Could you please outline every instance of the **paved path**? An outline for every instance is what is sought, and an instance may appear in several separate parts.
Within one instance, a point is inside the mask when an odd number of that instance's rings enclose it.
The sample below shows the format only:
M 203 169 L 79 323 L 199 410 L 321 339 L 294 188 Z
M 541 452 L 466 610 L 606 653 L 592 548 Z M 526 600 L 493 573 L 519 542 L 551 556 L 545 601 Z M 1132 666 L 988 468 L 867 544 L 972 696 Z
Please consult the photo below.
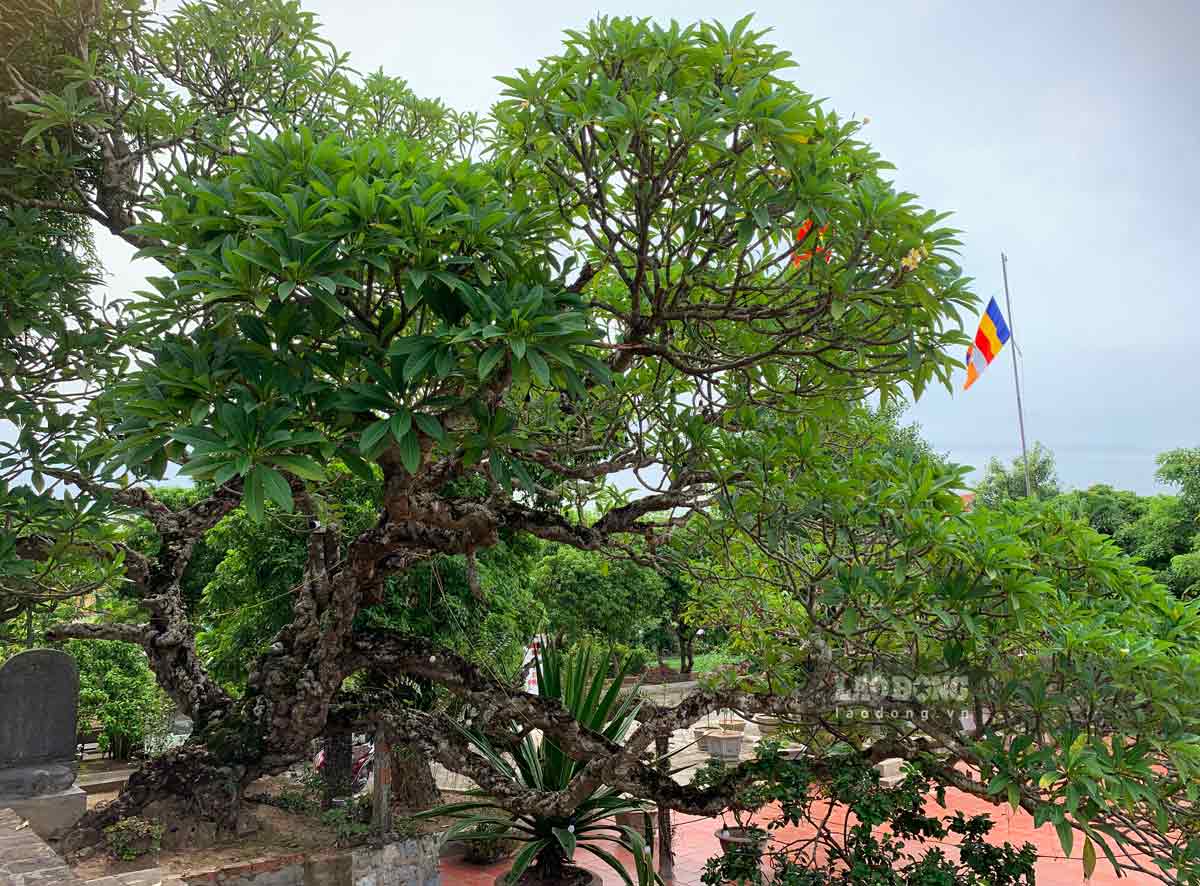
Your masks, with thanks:
M 1040 857 L 1036 867 L 1036 883 L 1040 886 L 1081 886 L 1084 882 L 1081 859 L 1081 841 L 1076 840 L 1075 857 L 1068 859 L 1062 858 L 1060 845 L 1054 827 L 1048 824 L 1038 829 L 1034 829 L 1032 817 L 1023 811 L 1012 813 L 1008 806 L 997 807 L 955 790 L 947 790 L 947 809 L 943 810 L 931 803 L 928 809 L 929 814 L 947 815 L 961 809 L 967 816 L 988 812 L 996 824 L 989 838 L 993 843 L 1034 844 Z M 722 825 L 720 819 L 690 817 L 675 813 L 675 878 L 666 882 L 671 886 L 701 886 L 701 876 L 706 860 L 721 851 L 714 832 Z M 511 867 L 511 859 L 489 866 L 469 865 L 457 857 L 442 860 L 442 883 L 457 886 L 492 886 L 496 877 Z M 1102 856 L 1087 886 L 1156 886 L 1161 882 L 1145 875 L 1132 874 L 1119 879 L 1106 860 Z M 583 851 L 577 855 L 584 866 L 602 874 L 604 886 L 624 886 L 623 881 L 616 873 Z M 777 839 L 788 841 L 803 835 L 801 829 L 787 828 L 777 832 Z M 615 849 L 614 853 L 622 862 L 631 862 L 629 854 Z M 918 851 L 915 842 L 909 842 L 908 849 Z
M 1055 828 L 1048 824 L 1035 830 L 1032 817 L 1022 810 L 1014 814 L 1007 805 L 996 806 L 973 796 L 951 789 L 947 793 L 947 809 L 941 809 L 931 802 L 927 812 L 932 815 L 945 815 L 961 809 L 968 816 L 987 813 L 996 824 L 989 837 L 992 843 L 1034 844 L 1039 855 L 1036 879 L 1038 886 L 1079 886 L 1084 883 L 1081 859 L 1082 841 L 1077 839 L 1074 858 L 1064 859 Z M 722 820 L 679 815 L 674 813 L 675 835 L 676 875 L 670 886 L 702 886 L 700 878 L 706 861 L 721 851 L 715 834 Z M 511 860 L 483 867 L 465 863 L 457 856 L 442 861 L 442 883 L 458 886 L 492 886 L 495 878 L 510 867 Z M 677 731 L 670 740 L 673 766 L 683 770 L 673 775 L 680 784 L 689 783 L 696 767 L 708 761 L 708 756 L 697 747 L 690 729 Z M 1087 886 L 1152 886 L 1161 882 L 1146 875 L 1131 874 L 1119 879 L 1102 856 Z M 658 704 L 673 704 L 696 684 L 677 684 L 661 687 L 643 687 L 643 692 Z M 599 861 L 581 851 L 578 858 L 585 866 L 602 874 L 605 886 L 623 886 L 623 880 Z M 464 778 L 435 766 L 439 785 L 447 789 L 468 790 L 472 785 Z M 761 736 L 756 725 L 749 723 L 745 728 L 741 759 L 750 759 Z M 778 838 L 787 841 L 803 835 L 799 829 L 788 828 L 778 832 Z M 621 861 L 629 861 L 628 854 L 616 852 Z M 916 851 L 916 844 L 909 842 L 909 848 Z
M 83 881 L 77 879 L 60 857 L 26 825 L 23 819 L 10 809 L 0 809 L 0 886 L 82 886 Z

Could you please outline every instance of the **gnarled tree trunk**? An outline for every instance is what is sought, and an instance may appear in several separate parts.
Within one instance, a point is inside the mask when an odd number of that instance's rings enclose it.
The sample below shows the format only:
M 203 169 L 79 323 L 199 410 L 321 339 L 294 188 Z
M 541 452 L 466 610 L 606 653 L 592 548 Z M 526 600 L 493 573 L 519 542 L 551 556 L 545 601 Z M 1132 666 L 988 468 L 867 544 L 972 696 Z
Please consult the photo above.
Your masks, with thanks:
M 425 811 L 437 805 L 440 801 L 440 795 L 430 765 L 428 757 L 413 745 L 393 745 L 391 749 L 392 779 L 392 794 L 395 804 L 409 812 Z
M 191 744 L 147 762 L 131 776 L 118 798 L 109 803 L 89 811 L 63 839 L 59 849 L 68 856 L 101 842 L 104 828 L 126 817 L 139 814 L 154 802 L 175 804 L 179 814 L 214 822 L 218 837 L 237 835 L 242 811 L 241 802 L 245 785 L 263 773 L 257 768 L 224 761 L 204 746 Z
M 694 653 L 695 631 L 681 622 L 676 625 L 676 631 L 678 639 L 680 652 L 680 674 L 690 674 L 694 668 Z
M 340 725 L 331 725 L 326 729 L 324 743 L 322 809 L 329 810 L 332 806 L 335 798 L 348 796 L 352 793 L 353 773 L 353 748 L 352 735 L 349 729 Z

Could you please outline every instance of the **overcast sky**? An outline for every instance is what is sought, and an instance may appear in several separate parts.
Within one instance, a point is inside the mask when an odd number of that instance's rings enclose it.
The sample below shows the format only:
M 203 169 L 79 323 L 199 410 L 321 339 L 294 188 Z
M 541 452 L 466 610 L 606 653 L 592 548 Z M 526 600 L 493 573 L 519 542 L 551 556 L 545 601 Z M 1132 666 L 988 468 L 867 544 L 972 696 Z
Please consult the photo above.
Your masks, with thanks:
M 1200 3 L 1190 0 L 986 3 L 955 0 L 860 2 L 850 5 L 774 0 L 743 2 L 523 2 L 308 0 L 333 41 L 361 72 L 378 68 L 407 79 L 418 94 L 438 96 L 459 109 L 486 111 L 499 92 L 494 79 L 555 51 L 563 29 L 582 25 L 597 12 L 681 19 L 718 18 L 730 24 L 750 11 L 797 60 L 793 80 L 843 113 L 872 118 L 864 134 L 897 168 L 896 181 L 932 208 L 952 211 L 965 243 L 961 258 L 981 297 L 1002 296 L 999 253 L 1009 254 L 1015 332 L 1023 353 L 1027 434 L 1055 450 L 1063 484 L 1075 488 L 1102 481 L 1143 492 L 1154 491 L 1154 453 L 1178 446 L 1200 446 L 1196 350 L 1200 332 L 1193 281 L 1186 276 L 1200 241 L 1200 173 Z M 911 412 L 933 445 L 963 463 L 981 466 L 993 455 L 1011 459 L 1019 450 L 1009 349 L 969 392 L 929 392 Z M 115 287 L 139 288 L 140 268 L 129 265 L 123 244 L 104 244 Z

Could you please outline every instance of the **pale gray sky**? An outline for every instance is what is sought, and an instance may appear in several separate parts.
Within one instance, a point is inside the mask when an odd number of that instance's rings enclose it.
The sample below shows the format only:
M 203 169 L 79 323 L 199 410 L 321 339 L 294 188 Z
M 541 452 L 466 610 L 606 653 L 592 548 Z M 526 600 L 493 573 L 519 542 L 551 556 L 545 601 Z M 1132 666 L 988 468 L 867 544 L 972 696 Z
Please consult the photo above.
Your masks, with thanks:
M 1153 455 L 1167 448 L 1200 445 L 1200 395 L 1195 381 L 1196 299 L 1192 273 L 1184 271 L 1200 241 L 1200 179 L 1194 168 L 1200 149 L 1200 8 L 1195 0 L 1114 0 L 982 3 L 959 0 L 888 0 L 841 5 L 810 2 L 572 2 L 408 2 L 308 0 L 333 41 L 362 72 L 378 67 L 407 79 L 419 94 L 439 96 L 456 108 L 486 111 L 499 92 L 494 79 L 556 50 L 562 29 L 580 26 L 596 13 L 733 22 L 750 11 L 800 63 L 790 76 L 841 112 L 870 116 L 865 135 L 897 168 L 896 181 L 933 209 L 954 211 L 953 223 L 964 230 L 963 263 L 983 299 L 1001 294 L 999 252 L 1009 254 L 1015 330 L 1024 352 L 1027 432 L 1056 451 L 1061 479 L 1070 487 L 1103 482 L 1144 492 L 1153 491 Z M 934 446 L 964 463 L 982 466 L 992 454 L 1010 459 L 1019 449 L 1008 349 L 968 393 L 929 392 L 911 413 Z M 104 244 L 117 288 L 140 288 L 141 273 L 120 243 Z

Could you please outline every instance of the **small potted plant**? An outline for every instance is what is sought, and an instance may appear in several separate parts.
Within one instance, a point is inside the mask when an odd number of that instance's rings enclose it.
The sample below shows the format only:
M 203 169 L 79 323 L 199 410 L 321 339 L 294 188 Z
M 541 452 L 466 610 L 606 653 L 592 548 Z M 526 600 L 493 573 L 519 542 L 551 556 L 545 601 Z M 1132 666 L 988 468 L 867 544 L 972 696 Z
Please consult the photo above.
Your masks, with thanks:
M 760 858 L 769 835 L 765 829 L 749 824 L 740 823 L 733 826 L 724 825 L 715 833 L 718 839 L 724 854 Z M 740 820 L 735 812 L 735 821 Z
M 769 832 L 753 823 L 752 808 L 741 804 L 757 802 L 750 797 L 756 793 L 753 788 L 748 793 L 739 795 L 729 810 L 737 824 L 731 826 L 723 820 L 721 828 L 715 832 L 723 852 L 714 864 L 706 865 L 706 874 L 711 870 L 719 874 L 718 883 L 730 882 L 752 886 L 763 883 L 762 870 L 762 860 L 769 837 Z M 703 882 L 707 884 L 713 882 L 711 878 L 705 877 Z
M 763 789 L 757 786 L 749 786 L 738 793 L 728 810 L 736 823 L 732 826 L 723 820 L 721 828 L 717 830 L 716 834 L 724 855 L 752 859 L 756 866 L 769 836 L 766 830 L 755 825 L 752 817 L 754 812 L 765 800 Z
M 775 781 L 771 769 L 763 768 L 764 779 L 754 778 L 738 787 L 727 808 L 736 823 L 731 825 L 723 818 L 722 825 L 715 834 L 728 861 L 723 868 L 731 864 L 742 867 L 748 871 L 757 869 L 768 839 L 768 832 L 754 823 L 753 814 L 774 798 Z M 692 784 L 700 790 L 726 784 L 732 770 L 723 763 L 714 760 L 696 772 Z M 753 765 L 765 766 L 760 756 Z

